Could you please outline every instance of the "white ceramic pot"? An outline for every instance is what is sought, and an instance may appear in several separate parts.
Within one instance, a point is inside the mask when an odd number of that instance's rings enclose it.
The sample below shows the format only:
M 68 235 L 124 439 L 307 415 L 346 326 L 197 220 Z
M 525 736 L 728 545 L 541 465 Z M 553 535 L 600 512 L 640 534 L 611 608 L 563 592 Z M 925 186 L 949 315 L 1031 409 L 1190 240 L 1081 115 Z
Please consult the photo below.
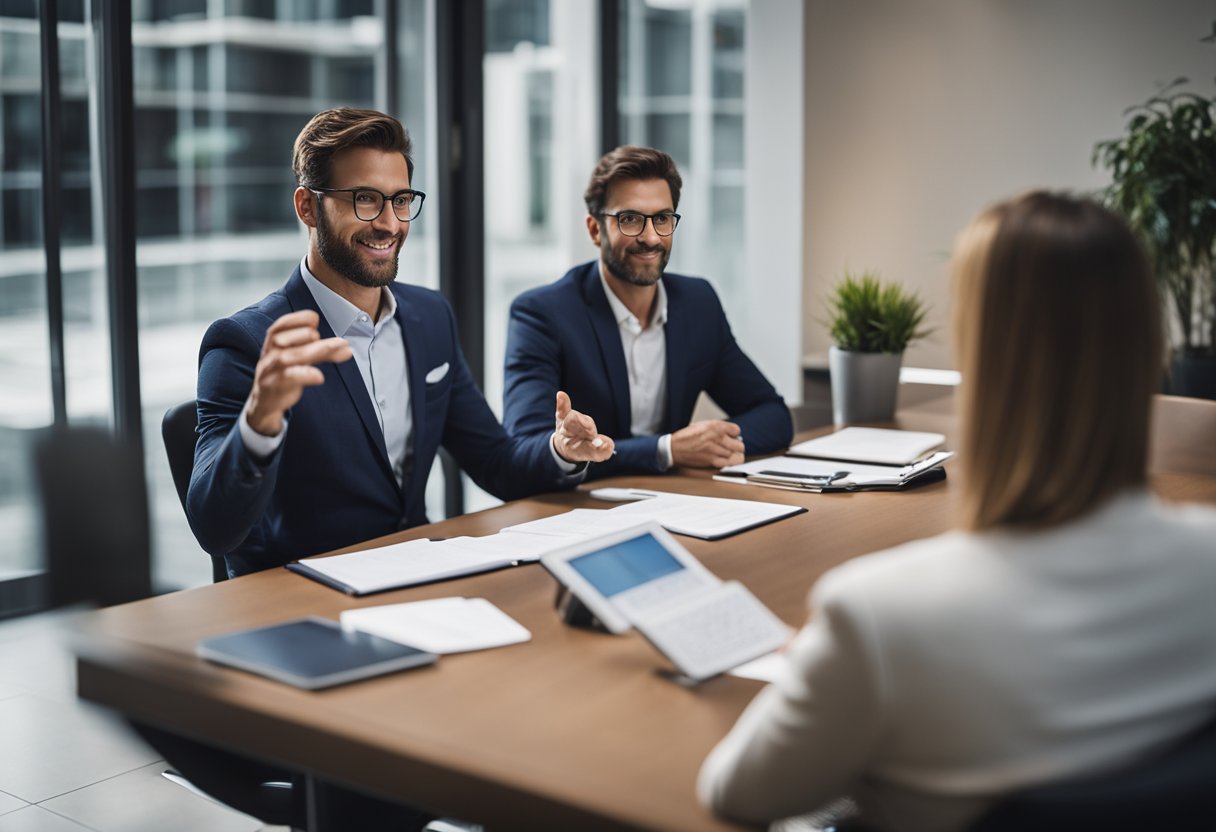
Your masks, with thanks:
M 829 358 L 834 422 L 838 425 L 861 422 L 887 421 L 894 418 L 900 371 L 903 353 L 866 353 L 845 351 L 832 346 L 829 352 Z

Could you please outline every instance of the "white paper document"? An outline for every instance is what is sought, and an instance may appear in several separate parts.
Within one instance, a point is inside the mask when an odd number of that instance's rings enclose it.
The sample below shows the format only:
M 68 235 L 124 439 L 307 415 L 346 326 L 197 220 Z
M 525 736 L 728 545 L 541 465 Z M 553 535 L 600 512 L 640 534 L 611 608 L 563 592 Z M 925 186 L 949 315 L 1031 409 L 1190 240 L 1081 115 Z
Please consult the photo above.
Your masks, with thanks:
M 524 534 L 545 537 L 579 538 L 595 536 L 646 522 L 646 518 L 637 517 L 629 514 L 621 514 L 609 509 L 574 509 L 556 515 L 507 527 L 501 532 L 509 535 Z
M 772 652 L 729 670 L 728 675 L 771 683 L 776 681 L 785 664 L 784 652 L 779 650 Z
M 459 537 L 440 541 L 439 545 L 443 548 L 481 554 L 493 560 L 509 560 L 522 563 L 538 561 L 541 555 L 562 545 L 564 541 L 554 539 L 550 534 L 518 533 L 507 534 L 501 533 L 477 537 Z
M 945 438 L 943 434 L 871 428 L 848 427 L 834 433 L 796 444 L 787 451 L 788 455 L 883 465 L 906 465 L 915 461 L 944 442 Z
M 341 612 L 340 619 L 343 628 L 361 631 L 437 654 L 445 654 L 486 649 L 529 641 L 531 633 L 487 599 L 481 598 L 447 597 L 414 602 L 371 607 Z
M 670 532 L 710 540 L 721 538 L 785 517 L 806 511 L 803 507 L 756 501 L 664 493 L 659 497 L 621 505 L 608 513 L 653 519 Z

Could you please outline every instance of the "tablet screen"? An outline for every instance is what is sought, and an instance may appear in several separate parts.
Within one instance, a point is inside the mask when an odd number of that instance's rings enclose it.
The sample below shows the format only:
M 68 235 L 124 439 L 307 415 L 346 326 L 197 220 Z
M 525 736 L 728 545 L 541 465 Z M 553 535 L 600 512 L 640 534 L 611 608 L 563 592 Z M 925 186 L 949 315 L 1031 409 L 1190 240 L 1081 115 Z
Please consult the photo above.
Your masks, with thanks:
M 434 662 L 436 655 L 363 632 L 343 630 L 338 623 L 318 618 L 306 618 L 271 626 L 232 633 L 204 640 L 197 645 L 196 652 L 203 658 L 263 675 L 301 687 L 315 689 Z
M 569 560 L 570 566 L 576 571 L 601 594 L 606 597 L 611 597 L 640 585 L 679 571 L 685 568 L 653 535 L 648 533 Z

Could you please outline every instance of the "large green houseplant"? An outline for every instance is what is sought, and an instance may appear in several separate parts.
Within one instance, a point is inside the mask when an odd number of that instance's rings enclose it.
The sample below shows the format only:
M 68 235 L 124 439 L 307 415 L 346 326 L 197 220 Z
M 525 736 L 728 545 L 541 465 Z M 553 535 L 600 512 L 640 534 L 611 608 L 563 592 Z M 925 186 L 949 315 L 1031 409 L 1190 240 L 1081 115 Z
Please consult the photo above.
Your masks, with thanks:
M 1109 169 L 1113 180 L 1104 195 L 1108 205 L 1123 214 L 1142 238 L 1152 260 L 1168 313 L 1173 358 L 1170 388 L 1172 392 L 1216 398 L 1216 208 L 1216 98 L 1185 89 L 1188 80 L 1180 77 L 1142 105 L 1130 108 L 1124 136 L 1096 144 L 1092 161 Z M 1216 22 L 1212 34 L 1202 40 L 1216 43 Z
M 893 418 L 903 353 L 911 342 L 930 333 L 923 326 L 926 310 L 917 294 L 907 292 L 896 283 L 884 283 L 875 272 L 865 272 L 858 276 L 846 271 L 827 299 L 828 316 L 826 320 L 833 343 L 829 353 L 834 421 L 838 424 L 868 421 L 883 421 Z

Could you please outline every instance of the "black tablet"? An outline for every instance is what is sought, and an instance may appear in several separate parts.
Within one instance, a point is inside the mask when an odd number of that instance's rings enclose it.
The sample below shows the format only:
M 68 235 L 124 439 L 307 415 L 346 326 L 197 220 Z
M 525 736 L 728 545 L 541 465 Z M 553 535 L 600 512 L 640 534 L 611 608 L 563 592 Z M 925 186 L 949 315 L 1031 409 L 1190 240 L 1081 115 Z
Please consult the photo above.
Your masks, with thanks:
M 343 629 L 337 622 L 317 617 L 308 617 L 266 627 L 240 631 L 206 639 L 198 643 L 195 653 L 204 659 L 268 677 L 301 688 L 315 690 L 387 673 L 433 663 L 439 658 L 434 654 L 363 632 Z

